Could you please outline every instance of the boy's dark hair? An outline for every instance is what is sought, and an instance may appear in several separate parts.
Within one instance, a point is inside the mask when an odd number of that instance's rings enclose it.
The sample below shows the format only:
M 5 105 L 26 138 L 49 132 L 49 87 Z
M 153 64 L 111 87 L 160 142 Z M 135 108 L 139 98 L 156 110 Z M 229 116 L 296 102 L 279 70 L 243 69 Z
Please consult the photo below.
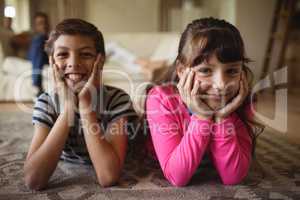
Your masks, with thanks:
M 49 38 L 46 42 L 45 46 L 45 50 L 49 56 L 53 53 L 53 47 L 54 43 L 58 38 L 59 36 L 64 35 L 80 35 L 90 37 L 94 40 L 96 51 L 104 56 L 105 56 L 105 49 L 103 36 L 101 32 L 97 29 L 97 27 L 92 24 L 81 19 L 70 18 L 72 19 L 66 19 L 56 25 L 53 31 L 50 32 Z

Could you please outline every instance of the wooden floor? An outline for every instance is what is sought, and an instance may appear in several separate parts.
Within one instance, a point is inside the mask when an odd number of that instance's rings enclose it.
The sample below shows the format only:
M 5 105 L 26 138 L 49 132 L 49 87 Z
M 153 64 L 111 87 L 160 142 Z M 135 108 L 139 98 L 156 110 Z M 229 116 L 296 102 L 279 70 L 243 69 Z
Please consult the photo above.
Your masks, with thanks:
M 266 124 L 267 128 L 271 130 L 276 134 L 283 134 L 289 141 L 300 144 L 300 126 L 299 128 L 300 122 L 300 89 L 298 90 L 292 90 L 294 91 L 289 90 L 288 97 L 288 109 L 287 126 L 288 128 L 286 132 L 280 132 L 268 124 Z M 265 93 L 258 97 L 258 102 L 257 111 L 261 114 L 270 119 L 274 119 L 275 107 L 275 96 L 270 93 Z M 16 103 L 10 102 L 6 103 L 2 102 L 0 104 L 0 116 L 8 112 L 23 112 L 25 108 L 26 112 L 29 112 L 33 108 L 33 104 L 29 102 L 23 103 Z

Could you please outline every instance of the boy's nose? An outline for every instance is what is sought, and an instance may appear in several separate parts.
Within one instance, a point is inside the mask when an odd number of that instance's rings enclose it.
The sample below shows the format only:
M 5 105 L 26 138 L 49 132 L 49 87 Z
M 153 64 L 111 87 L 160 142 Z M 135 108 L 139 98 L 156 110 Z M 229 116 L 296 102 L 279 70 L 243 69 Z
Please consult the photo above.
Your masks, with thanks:
M 78 67 L 80 64 L 80 60 L 78 56 L 74 55 L 73 55 L 69 57 L 68 64 L 67 63 L 68 68 L 72 68 L 70 67 L 74 68 Z

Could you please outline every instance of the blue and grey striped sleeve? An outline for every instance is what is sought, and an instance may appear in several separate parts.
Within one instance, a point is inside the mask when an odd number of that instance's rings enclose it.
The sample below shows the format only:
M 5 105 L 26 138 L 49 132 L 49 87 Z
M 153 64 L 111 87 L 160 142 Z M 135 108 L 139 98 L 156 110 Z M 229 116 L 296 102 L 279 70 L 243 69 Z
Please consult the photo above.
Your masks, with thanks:
M 131 117 L 136 116 L 136 112 L 134 111 L 132 103 L 130 97 L 127 93 L 120 89 L 116 88 L 112 89 L 114 90 L 110 90 L 110 93 L 108 103 L 108 110 L 110 114 L 110 118 L 109 122 L 112 122 L 122 117 Z
M 55 111 L 53 102 L 51 98 L 48 93 L 43 93 L 37 99 L 33 109 L 32 123 L 35 124 L 39 123 L 40 124 L 46 125 L 47 127 L 52 128 L 56 120 L 57 116 Z

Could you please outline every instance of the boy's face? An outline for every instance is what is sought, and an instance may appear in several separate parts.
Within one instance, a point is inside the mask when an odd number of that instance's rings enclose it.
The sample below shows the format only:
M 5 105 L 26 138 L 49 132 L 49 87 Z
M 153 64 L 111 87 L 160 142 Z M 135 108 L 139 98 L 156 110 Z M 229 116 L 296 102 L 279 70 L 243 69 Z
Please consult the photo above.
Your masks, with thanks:
M 192 69 L 195 73 L 194 81 L 198 79 L 201 83 L 200 87 L 203 95 L 203 99 L 207 104 L 209 106 L 213 109 L 218 109 L 222 107 L 227 103 L 234 97 L 237 95 L 239 88 L 239 82 L 241 78 L 242 68 L 242 62 L 240 61 L 229 63 L 221 63 L 214 54 L 208 60 L 201 63 L 193 67 Z M 179 78 L 181 75 L 179 72 Z
M 71 90 L 75 92 L 79 92 L 90 77 L 93 67 L 95 61 L 97 56 L 97 52 L 95 46 L 94 40 L 89 37 L 80 35 L 60 35 L 54 43 L 53 59 L 55 63 L 63 74 L 65 81 L 67 85 Z

